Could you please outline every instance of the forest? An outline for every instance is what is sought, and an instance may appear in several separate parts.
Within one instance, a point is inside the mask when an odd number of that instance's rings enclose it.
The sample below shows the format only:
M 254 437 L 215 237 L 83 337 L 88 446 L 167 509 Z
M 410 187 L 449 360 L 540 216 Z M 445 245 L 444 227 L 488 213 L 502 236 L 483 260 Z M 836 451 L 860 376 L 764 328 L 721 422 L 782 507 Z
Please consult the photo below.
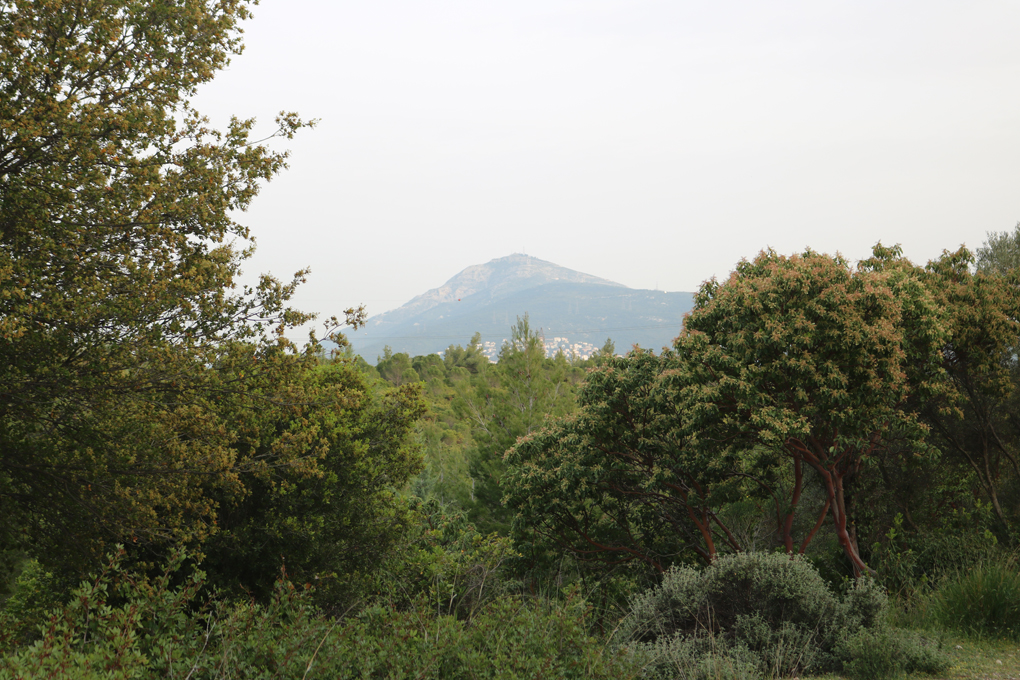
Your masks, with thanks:
M 494 363 L 483 355 L 477 336 L 425 357 L 385 351 L 374 366 L 349 349 L 342 332 L 364 323 L 362 307 L 320 320 L 290 306 L 307 272 L 243 287 L 239 271 L 252 252 L 249 231 L 238 221 L 264 184 L 285 169 L 288 155 L 253 137 L 254 120 L 233 119 L 226 130 L 213 130 L 189 99 L 242 49 L 240 25 L 251 13 L 243 0 L 34 0 L 0 5 L 0 517 L 0 678 L 575 678 L 986 677 L 1017 670 L 1020 635 L 1020 230 L 992 233 L 975 252 L 951 243 L 939 258 L 920 265 L 882 243 L 860 263 L 810 250 L 788 255 L 765 250 L 701 286 L 671 348 L 616 348 L 610 338 L 594 357 L 548 356 L 523 309 Z M 288 139 L 315 124 L 282 111 L 272 137 Z M 317 324 L 304 345 L 288 339 L 289 331 Z

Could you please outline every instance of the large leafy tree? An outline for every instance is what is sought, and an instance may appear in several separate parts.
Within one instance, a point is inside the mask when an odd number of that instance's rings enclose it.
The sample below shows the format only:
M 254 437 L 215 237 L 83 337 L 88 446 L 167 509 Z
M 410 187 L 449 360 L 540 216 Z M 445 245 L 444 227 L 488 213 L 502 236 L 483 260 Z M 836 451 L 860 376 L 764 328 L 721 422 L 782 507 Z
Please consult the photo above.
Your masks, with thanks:
M 380 380 L 370 384 L 352 360 L 327 363 L 303 374 L 293 387 L 298 407 L 292 410 L 262 410 L 248 415 L 261 436 L 249 441 L 253 449 L 242 454 L 245 459 L 279 460 L 273 449 L 286 440 L 285 436 L 311 438 L 319 451 L 313 475 L 292 465 L 268 465 L 260 469 L 245 469 L 241 475 L 244 491 L 238 499 L 225 499 L 217 518 L 219 531 L 206 542 L 204 567 L 223 590 L 243 590 L 268 597 L 284 563 L 291 578 L 305 582 L 317 581 L 319 594 L 333 605 L 357 593 L 403 533 L 413 515 L 399 491 L 422 467 L 422 458 L 410 435 L 426 409 L 417 385 L 391 388 Z
M 700 438 L 692 425 L 686 393 L 692 381 L 683 368 L 687 360 L 668 350 L 659 356 L 637 349 L 622 358 L 604 352 L 594 360 L 578 390 L 578 411 L 522 438 L 506 455 L 507 471 L 503 479 L 504 502 L 515 511 L 514 532 L 519 544 L 559 548 L 584 561 L 613 565 L 640 561 L 661 572 L 672 563 L 696 559 L 711 564 L 719 554 L 754 549 L 758 530 L 775 520 L 773 536 L 790 552 L 805 552 L 820 528 L 795 515 L 805 491 L 803 467 L 789 474 L 784 457 L 752 441 L 725 450 Z
M 965 249 L 945 254 L 925 267 L 925 282 L 945 311 L 949 335 L 941 354 L 946 389 L 936 398 L 922 405 L 923 418 L 930 425 L 945 456 L 973 474 L 982 493 L 989 503 L 1002 528 L 1008 532 L 1017 512 L 1016 508 L 1005 507 L 1000 497 L 1004 479 L 1020 479 L 1020 422 L 1016 416 L 1017 349 L 1020 338 L 1020 300 L 1012 264 L 1000 268 L 989 254 L 990 250 L 1002 255 L 1004 236 L 998 240 L 992 239 L 984 250 L 981 269 L 972 272 L 973 256 Z
M 239 487 L 242 469 L 267 465 L 266 458 L 242 458 L 239 444 L 252 434 L 236 414 L 254 409 L 294 409 L 286 387 L 305 364 L 283 337 L 284 330 L 309 318 L 286 307 L 294 286 L 264 276 L 255 288 L 238 290 L 236 281 L 249 232 L 231 217 L 249 206 L 260 185 L 284 168 L 285 156 L 249 138 L 255 121 L 233 119 L 225 131 L 214 131 L 189 104 L 189 98 L 241 49 L 239 22 L 250 15 L 244 0 L 0 0 L 0 512 L 5 516 L 6 544 L 30 542 L 37 554 L 94 556 L 107 540 L 147 543 L 202 539 L 214 530 L 216 503 L 209 486 Z M 274 462 L 312 470 L 316 456 L 311 435 L 294 434 L 271 450 Z M 275 135 L 289 136 L 304 123 L 292 114 L 280 114 Z
M 503 478 L 504 501 L 516 514 L 513 526 L 519 545 L 554 546 L 584 561 L 613 565 L 639 561 L 661 572 L 672 563 L 696 556 L 710 564 L 720 550 L 742 549 L 719 513 L 733 482 L 743 480 L 736 466 L 705 456 L 689 444 L 684 415 L 676 401 L 666 398 L 661 379 L 676 367 L 671 359 L 636 349 L 626 357 L 615 357 L 608 353 L 598 357 L 578 390 L 578 411 L 522 438 L 506 453 L 507 471 Z
M 913 266 L 901 258 L 898 250 L 876 246 L 874 257 L 855 268 L 841 258 L 811 252 L 785 258 L 770 251 L 740 263 L 727 281 L 704 283 L 675 347 L 681 365 L 677 373 L 693 436 L 703 445 L 726 457 L 758 445 L 789 461 L 795 481 L 788 512 L 795 513 L 809 469 L 824 489 L 826 501 L 817 522 L 831 516 L 837 538 L 856 574 L 867 570 L 857 544 L 852 513 L 851 483 L 856 473 L 873 458 L 884 455 L 892 442 L 920 454 L 929 450 L 924 425 L 906 407 L 908 397 L 935 392 L 946 331 L 938 309 Z

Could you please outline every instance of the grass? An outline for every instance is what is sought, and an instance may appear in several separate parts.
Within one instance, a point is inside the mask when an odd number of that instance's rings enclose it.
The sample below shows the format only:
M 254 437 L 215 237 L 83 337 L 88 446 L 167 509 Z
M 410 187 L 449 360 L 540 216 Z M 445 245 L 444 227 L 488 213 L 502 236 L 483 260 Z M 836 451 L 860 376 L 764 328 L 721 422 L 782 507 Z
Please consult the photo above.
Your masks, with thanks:
M 952 667 L 945 674 L 934 676 L 917 674 L 910 677 L 914 680 L 1020 680 L 1020 645 L 1017 641 L 1005 639 L 995 640 L 977 640 L 969 638 L 953 636 L 944 636 L 945 648 L 953 659 Z M 846 680 L 842 676 L 830 674 L 828 675 L 804 677 L 799 680 Z
M 953 658 L 954 662 L 948 673 L 943 677 L 947 680 L 969 679 L 987 679 L 991 680 L 1020 679 L 1020 643 L 1014 640 L 1006 639 L 993 640 L 991 639 L 977 640 L 970 638 L 946 637 L 944 646 Z

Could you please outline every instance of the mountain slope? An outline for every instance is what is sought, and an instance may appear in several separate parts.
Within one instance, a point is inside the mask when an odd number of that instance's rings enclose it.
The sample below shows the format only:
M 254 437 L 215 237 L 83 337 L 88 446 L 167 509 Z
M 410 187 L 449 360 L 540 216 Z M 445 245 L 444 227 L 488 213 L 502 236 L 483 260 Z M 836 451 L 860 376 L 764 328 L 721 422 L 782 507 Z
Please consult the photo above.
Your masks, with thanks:
M 610 336 L 620 352 L 635 344 L 657 350 L 670 342 L 679 333 L 683 316 L 693 305 L 693 294 L 631 289 L 616 283 L 524 255 L 513 255 L 467 268 L 442 286 L 416 297 L 401 307 L 369 319 L 365 329 L 349 334 L 354 350 L 373 363 L 386 345 L 412 355 L 441 351 L 452 344 L 466 344 L 475 332 L 481 333 L 483 342 L 494 342 L 497 347 L 509 336 L 509 329 L 518 317 L 528 313 L 532 328 L 541 329 L 547 338 L 566 337 L 572 342 L 586 342 L 600 346 Z
M 563 267 L 524 254 L 514 254 L 509 256 L 495 259 L 486 264 L 467 267 L 440 287 L 428 291 L 396 309 L 374 317 L 370 322 L 375 325 L 398 323 L 416 316 L 445 303 L 450 303 L 483 293 L 483 297 L 477 298 L 475 304 L 484 304 L 484 300 L 495 300 L 513 293 L 554 281 L 566 281 L 624 287 L 619 284 Z

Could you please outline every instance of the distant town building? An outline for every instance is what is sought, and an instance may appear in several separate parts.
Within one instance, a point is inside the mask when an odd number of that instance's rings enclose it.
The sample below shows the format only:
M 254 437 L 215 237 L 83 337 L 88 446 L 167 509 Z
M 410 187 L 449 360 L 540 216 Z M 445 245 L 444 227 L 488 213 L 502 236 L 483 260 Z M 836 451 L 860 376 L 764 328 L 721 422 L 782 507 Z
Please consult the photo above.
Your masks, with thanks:
M 552 358 L 561 352 L 568 358 L 588 359 L 597 352 L 600 348 L 588 342 L 570 342 L 567 337 L 555 337 L 544 341 L 544 349 L 547 357 Z M 498 343 L 494 341 L 481 342 L 482 354 L 492 362 L 497 363 L 502 346 L 508 341 L 505 337 Z M 443 357 L 446 351 L 440 351 L 435 353 Z
M 553 337 L 544 341 L 545 356 L 552 358 L 561 352 L 568 358 L 575 357 L 581 359 L 588 359 L 601 348 L 587 342 L 572 342 L 566 337 Z M 492 341 L 482 342 L 482 353 L 493 362 L 498 361 L 498 356 L 502 346 L 508 340 L 504 339 L 499 343 Z

